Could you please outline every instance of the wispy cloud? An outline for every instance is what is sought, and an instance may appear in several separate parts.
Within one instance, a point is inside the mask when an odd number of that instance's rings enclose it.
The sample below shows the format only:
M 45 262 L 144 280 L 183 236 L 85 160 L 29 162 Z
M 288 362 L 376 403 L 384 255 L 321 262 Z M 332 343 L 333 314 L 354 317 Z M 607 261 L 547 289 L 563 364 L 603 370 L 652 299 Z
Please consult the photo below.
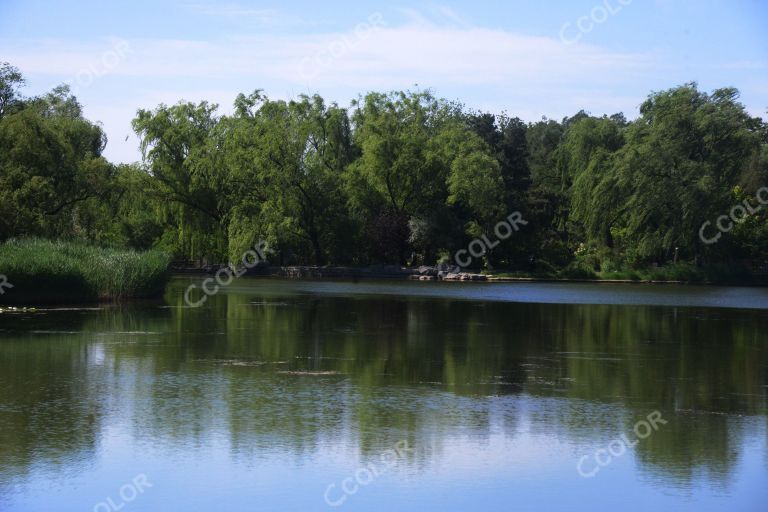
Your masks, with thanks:
M 446 27 L 471 28 L 471 23 L 464 17 L 455 11 L 452 7 L 445 5 L 433 5 L 427 10 L 423 10 L 407 7 L 394 8 L 394 10 L 402 15 L 405 20 L 407 25 L 416 25 L 428 27 L 435 27 L 439 26 Z
M 270 23 L 278 18 L 279 12 L 274 9 L 261 9 L 248 7 L 235 3 L 218 4 L 214 3 L 189 3 L 184 6 L 196 14 L 207 16 L 217 16 L 233 18 L 245 17 L 254 18 L 258 21 L 264 23 Z
M 768 61 L 763 62 L 753 61 L 737 61 L 735 62 L 727 63 L 721 66 L 722 69 L 741 70 L 759 70 L 768 68 Z
M 263 87 L 272 97 L 284 97 L 300 92 L 319 92 L 331 100 L 346 103 L 355 94 L 369 91 L 407 88 L 416 83 L 423 87 L 434 87 L 439 95 L 452 90 L 471 107 L 508 112 L 532 120 L 545 115 L 566 115 L 584 107 L 596 113 L 624 111 L 631 116 L 648 91 L 671 86 L 669 72 L 675 66 L 664 53 L 621 51 L 581 42 L 571 45 L 562 44 L 556 32 L 548 36 L 536 36 L 472 25 L 448 7 L 435 7 L 427 14 L 414 10 L 400 11 L 399 23 L 384 16 L 382 23 L 362 37 L 358 25 L 336 32 L 235 34 L 206 40 L 158 38 L 129 39 L 133 53 L 110 72 L 110 77 L 93 85 L 82 99 L 91 111 L 110 118 L 102 119 L 111 137 L 111 151 L 124 140 L 136 108 L 153 107 L 158 100 L 171 103 L 178 99 L 219 101 L 226 110 L 237 93 Z M 80 42 L 47 39 L 0 41 L 4 57 L 39 82 L 59 83 L 95 62 L 112 41 Z M 280 14 L 270 9 L 255 9 L 236 4 L 193 3 L 187 6 L 202 15 L 251 17 L 265 23 L 285 23 Z M 121 161 L 136 152 L 134 140 L 119 151 Z M 757 70 L 763 64 L 744 61 L 730 65 Z M 316 73 L 302 73 L 302 66 L 316 65 Z M 200 91 L 216 89 L 215 96 L 200 96 Z
M 657 57 L 650 53 L 622 53 L 588 45 L 564 45 L 554 38 L 529 36 L 481 28 L 443 27 L 414 22 L 398 27 L 383 26 L 361 39 L 354 32 L 291 36 L 276 35 L 244 36 L 208 41 L 165 39 L 129 40 L 135 55 L 112 72 L 117 75 L 161 78 L 176 77 L 226 77 L 237 76 L 279 80 L 300 85 L 305 82 L 299 68 L 308 59 L 323 59 L 323 52 L 337 43 L 340 55 L 318 73 L 312 83 L 317 86 L 352 85 L 364 88 L 394 87 L 402 83 L 492 85 L 507 83 L 534 85 L 548 84 L 574 87 L 583 82 L 613 84 L 631 81 L 653 65 Z M 66 41 L 42 40 L 5 45 L 7 58 L 21 67 L 26 73 L 71 74 L 86 66 L 102 51 L 106 44 L 72 44 Z

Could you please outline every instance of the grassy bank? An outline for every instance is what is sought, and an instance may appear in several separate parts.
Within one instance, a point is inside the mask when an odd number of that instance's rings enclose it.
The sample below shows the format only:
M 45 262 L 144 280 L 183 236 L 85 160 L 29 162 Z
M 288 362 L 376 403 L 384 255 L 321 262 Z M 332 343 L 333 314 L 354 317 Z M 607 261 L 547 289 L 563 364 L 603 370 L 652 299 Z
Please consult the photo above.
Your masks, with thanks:
M 126 298 L 140 298 L 156 296 L 162 293 L 169 276 L 168 269 L 170 258 L 167 254 L 157 251 L 140 252 L 99 247 L 80 243 L 34 239 L 9 240 L 0 246 L 0 272 L 13 287 L 4 289 L 0 297 L 0 304 L 30 304 L 60 302 L 85 302 Z

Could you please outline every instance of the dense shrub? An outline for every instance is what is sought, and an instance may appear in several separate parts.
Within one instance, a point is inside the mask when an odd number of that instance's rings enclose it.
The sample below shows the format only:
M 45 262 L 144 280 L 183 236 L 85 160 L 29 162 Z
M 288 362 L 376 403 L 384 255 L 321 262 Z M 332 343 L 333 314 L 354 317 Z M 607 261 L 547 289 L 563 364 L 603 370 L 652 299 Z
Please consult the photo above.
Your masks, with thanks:
M 13 286 L 0 296 L 0 303 L 75 301 L 84 301 L 133 297 L 150 297 L 161 293 L 168 278 L 169 255 L 159 251 L 141 252 L 100 247 L 81 243 L 35 239 L 13 239 L 0 246 L 0 271 Z

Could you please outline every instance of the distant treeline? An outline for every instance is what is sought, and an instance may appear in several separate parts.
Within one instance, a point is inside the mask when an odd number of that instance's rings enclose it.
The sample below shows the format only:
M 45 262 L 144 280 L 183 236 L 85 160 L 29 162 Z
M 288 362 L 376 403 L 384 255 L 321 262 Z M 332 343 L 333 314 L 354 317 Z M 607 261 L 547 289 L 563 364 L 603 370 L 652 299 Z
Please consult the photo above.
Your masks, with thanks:
M 114 165 L 101 156 L 107 141 L 101 126 L 83 118 L 81 106 L 64 85 L 40 97 L 22 97 L 23 76 L 7 63 L 0 68 L 0 241 L 23 236 L 87 240 L 110 246 L 140 249 L 159 248 L 182 260 L 239 261 L 243 252 L 261 240 L 267 241 L 277 264 L 314 264 L 431 263 L 448 260 L 476 237 L 493 234 L 494 226 L 512 212 L 519 212 L 528 224 L 474 262 L 479 267 L 519 270 L 577 267 L 606 271 L 662 265 L 674 261 L 703 265 L 763 264 L 768 258 L 768 207 L 760 208 L 758 191 L 768 184 L 768 124 L 746 113 L 734 88 L 722 88 L 707 95 L 693 83 L 650 94 L 633 122 L 621 115 L 595 117 L 581 111 L 568 118 L 527 123 L 515 117 L 471 111 L 460 104 L 436 98 L 429 91 L 368 93 L 346 109 L 315 96 L 275 102 L 259 91 L 236 97 L 233 115 L 218 115 L 216 104 L 186 102 L 138 111 L 132 127 L 141 139 L 143 163 Z M 755 207 L 715 243 L 705 243 L 699 232 L 708 220 L 707 240 L 718 234 L 717 219 L 745 201 Z

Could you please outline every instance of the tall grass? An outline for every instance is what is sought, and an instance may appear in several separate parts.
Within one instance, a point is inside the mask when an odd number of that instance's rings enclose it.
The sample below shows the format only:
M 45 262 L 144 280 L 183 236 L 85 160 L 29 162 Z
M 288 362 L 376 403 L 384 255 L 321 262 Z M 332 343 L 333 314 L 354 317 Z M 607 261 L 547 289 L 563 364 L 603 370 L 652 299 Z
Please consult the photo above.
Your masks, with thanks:
M 0 296 L 0 303 L 6 303 L 74 301 L 88 301 L 127 298 L 151 297 L 161 294 L 169 276 L 168 269 L 171 256 L 159 251 L 140 252 L 100 247 L 74 242 L 54 241 L 38 239 L 19 239 L 0 244 L 0 274 L 4 274 L 13 286 Z

